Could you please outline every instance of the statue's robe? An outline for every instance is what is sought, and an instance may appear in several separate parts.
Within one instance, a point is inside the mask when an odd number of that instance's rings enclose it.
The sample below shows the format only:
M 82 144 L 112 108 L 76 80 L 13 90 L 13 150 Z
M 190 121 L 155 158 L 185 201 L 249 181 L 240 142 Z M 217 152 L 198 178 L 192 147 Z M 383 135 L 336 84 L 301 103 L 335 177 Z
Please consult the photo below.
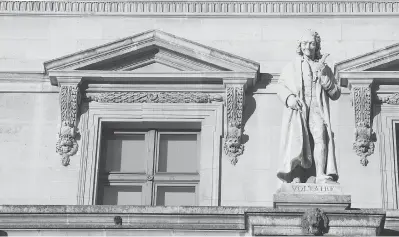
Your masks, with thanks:
M 295 61 L 287 65 L 283 70 L 280 76 L 278 84 L 278 90 L 277 94 L 285 105 L 283 113 L 281 138 L 280 145 L 280 154 L 279 158 L 284 160 L 283 166 L 278 170 L 277 177 L 286 182 L 292 182 L 291 172 L 299 165 L 306 169 L 312 167 L 312 154 L 308 127 L 307 122 L 308 122 L 307 113 L 308 109 L 305 105 L 303 91 L 303 80 L 309 78 L 303 78 L 302 67 L 303 58 L 299 57 Z M 335 100 L 339 98 L 340 94 L 340 89 L 330 68 L 326 65 L 325 74 L 334 84 L 332 89 L 326 92 L 318 81 L 316 84 L 316 102 L 319 106 L 321 115 L 323 118 L 328 136 L 327 141 L 327 158 L 325 170 L 326 175 L 331 175 L 335 180 L 338 179 L 334 147 L 334 143 L 332 135 L 330 119 L 329 98 Z M 290 109 L 286 103 L 288 96 L 293 94 L 301 99 L 304 105 L 302 111 Z

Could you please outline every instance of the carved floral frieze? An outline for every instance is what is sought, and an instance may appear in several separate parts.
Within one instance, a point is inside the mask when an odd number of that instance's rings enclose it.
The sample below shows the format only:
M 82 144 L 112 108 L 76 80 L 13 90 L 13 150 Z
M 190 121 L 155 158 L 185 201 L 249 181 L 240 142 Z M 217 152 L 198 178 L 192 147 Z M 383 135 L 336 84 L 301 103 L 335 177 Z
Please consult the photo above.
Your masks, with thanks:
M 357 155 L 361 157 L 360 161 L 363 166 L 367 166 L 368 162 L 367 157 L 374 153 L 374 142 L 372 138 L 373 132 L 372 133 L 371 122 L 372 103 L 371 88 L 368 86 L 361 86 L 357 87 L 352 87 L 352 98 L 355 114 L 355 140 L 353 144 L 353 148 Z
M 241 139 L 242 135 L 242 121 L 244 101 L 244 87 L 241 85 L 228 85 L 226 89 L 226 102 L 227 124 L 227 134 L 225 138 L 224 149 L 226 155 L 230 157 L 230 161 L 234 166 L 238 161 L 238 156 L 242 155 L 244 151 L 244 146 Z
M 70 157 L 76 154 L 78 150 L 78 145 L 76 140 L 77 130 L 77 124 L 79 109 L 80 102 L 81 100 L 80 89 L 78 85 L 62 85 L 60 88 L 59 98 L 60 100 L 61 118 L 61 122 L 60 129 L 58 135 L 58 140 L 56 146 L 56 152 L 62 156 L 62 164 L 65 166 L 69 165 Z
M 214 101 L 223 101 L 223 97 L 218 94 L 213 94 L 197 92 L 105 92 L 101 93 L 93 93 L 87 96 L 88 101 L 94 101 L 104 103 L 210 103 Z
M 399 105 L 399 93 L 395 93 L 384 97 L 378 96 L 378 100 L 380 103 L 384 103 L 394 105 Z

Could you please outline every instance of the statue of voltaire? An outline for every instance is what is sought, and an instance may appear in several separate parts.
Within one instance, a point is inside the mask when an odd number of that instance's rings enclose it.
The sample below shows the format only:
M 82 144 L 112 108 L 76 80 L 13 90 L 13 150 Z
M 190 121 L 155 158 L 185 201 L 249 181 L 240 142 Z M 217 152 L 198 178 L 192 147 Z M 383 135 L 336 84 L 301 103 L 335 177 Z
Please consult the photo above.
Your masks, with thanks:
M 280 76 L 278 86 L 278 95 L 284 104 L 285 108 L 283 114 L 282 128 L 280 150 L 280 159 L 284 159 L 284 164 L 278 172 L 276 176 L 285 182 L 291 183 L 310 182 L 323 183 L 336 182 L 338 178 L 330 120 L 329 99 L 336 100 L 341 96 L 340 88 L 337 84 L 331 69 L 324 63 L 325 59 L 329 54 L 321 55 L 320 50 L 321 39 L 318 33 L 310 30 L 306 34 L 302 36 L 298 45 L 298 58 L 284 68 Z

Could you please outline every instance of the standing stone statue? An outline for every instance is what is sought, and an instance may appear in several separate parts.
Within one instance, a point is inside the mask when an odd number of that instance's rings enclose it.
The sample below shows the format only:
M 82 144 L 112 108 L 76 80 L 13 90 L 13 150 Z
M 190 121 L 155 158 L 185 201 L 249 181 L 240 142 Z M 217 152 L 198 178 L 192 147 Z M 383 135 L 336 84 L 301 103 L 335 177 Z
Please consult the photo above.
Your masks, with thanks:
M 297 50 L 298 56 L 296 60 L 285 67 L 281 74 L 278 85 L 278 95 L 285 106 L 283 114 L 282 128 L 280 150 L 280 159 L 284 159 L 284 164 L 278 172 L 276 176 L 285 182 L 292 183 L 333 183 L 338 180 L 338 176 L 330 120 L 329 99 L 336 100 L 340 97 L 340 87 L 338 86 L 331 69 L 324 62 L 328 54 L 321 55 L 320 50 L 321 39 L 318 33 L 310 30 L 306 34 L 301 37 Z

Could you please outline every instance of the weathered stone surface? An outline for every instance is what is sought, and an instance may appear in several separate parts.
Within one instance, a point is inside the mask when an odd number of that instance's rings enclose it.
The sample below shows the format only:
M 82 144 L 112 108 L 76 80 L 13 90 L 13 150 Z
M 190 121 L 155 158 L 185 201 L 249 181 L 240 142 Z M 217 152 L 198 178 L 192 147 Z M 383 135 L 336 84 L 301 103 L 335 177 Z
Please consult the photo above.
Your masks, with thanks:
M 17 234 L 29 235 L 33 233 L 39 233 L 57 235 L 73 234 L 73 229 L 85 230 L 85 234 L 79 231 L 79 235 L 99 234 L 100 229 L 113 234 L 134 235 L 148 235 L 155 234 L 160 235 L 191 233 L 194 229 L 196 235 L 237 235 L 241 234 L 262 235 L 302 235 L 301 222 L 304 211 L 300 209 L 285 209 L 279 210 L 271 208 L 247 207 L 150 207 L 128 206 L 0 206 L 0 229 L 10 236 Z M 385 216 L 385 212 L 378 210 L 367 209 L 363 210 L 325 211 L 329 219 L 329 228 L 328 235 L 378 235 L 382 231 Z M 115 216 L 120 216 L 123 225 L 116 225 L 114 221 Z M 28 229 L 34 229 L 29 232 Z
M 329 235 L 348 236 L 353 235 L 357 236 L 362 235 L 369 235 L 374 236 L 380 234 L 382 230 L 385 216 L 383 211 L 369 209 L 360 211 L 359 210 L 331 211 L 324 211 L 329 220 L 329 225 L 328 232 L 324 235 Z M 267 235 L 302 235 L 306 234 L 302 230 L 301 225 L 301 221 L 303 213 L 300 209 L 286 209 L 291 212 L 282 212 L 276 210 L 275 214 L 270 215 L 270 213 L 247 213 L 249 226 L 249 233 L 256 236 Z

